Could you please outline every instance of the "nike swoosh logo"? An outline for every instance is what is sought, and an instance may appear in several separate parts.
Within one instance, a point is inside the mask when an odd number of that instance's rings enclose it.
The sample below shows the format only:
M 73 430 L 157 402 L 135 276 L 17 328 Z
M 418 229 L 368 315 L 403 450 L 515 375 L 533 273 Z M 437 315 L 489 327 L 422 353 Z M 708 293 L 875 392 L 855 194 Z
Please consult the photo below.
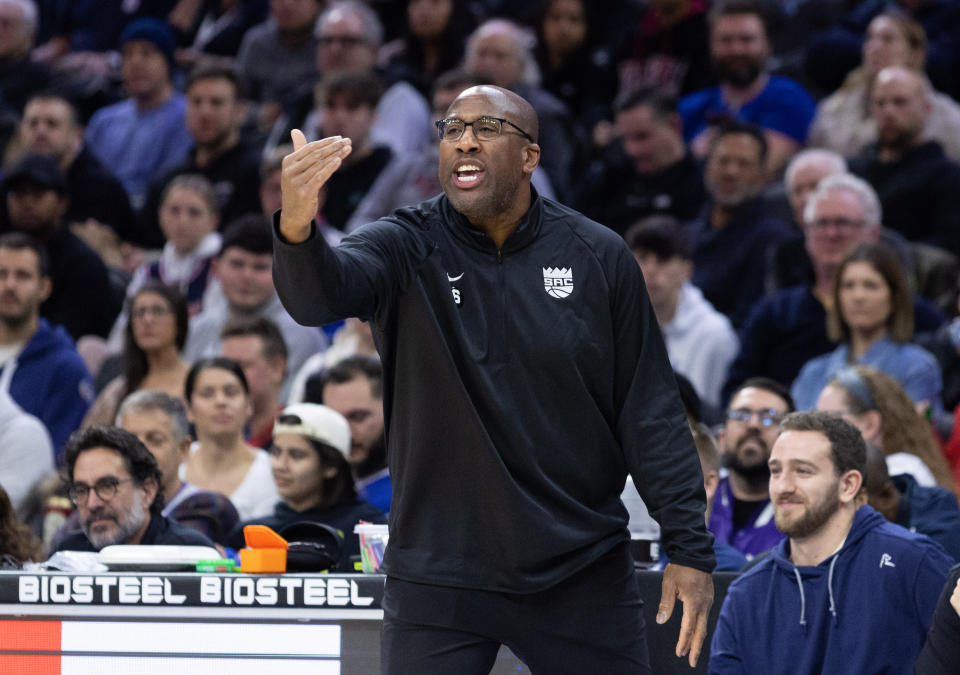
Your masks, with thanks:
M 447 273 L 448 280 L 449 282 L 453 282 L 457 281 L 463 277 L 465 273 L 461 273 L 459 276 L 453 277 L 452 277 L 448 274 Z

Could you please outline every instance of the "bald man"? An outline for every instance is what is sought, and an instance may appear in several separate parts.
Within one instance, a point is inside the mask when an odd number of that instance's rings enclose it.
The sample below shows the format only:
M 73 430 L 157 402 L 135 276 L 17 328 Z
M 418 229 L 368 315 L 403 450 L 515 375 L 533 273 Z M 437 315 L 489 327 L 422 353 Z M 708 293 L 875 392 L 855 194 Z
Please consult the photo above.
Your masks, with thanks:
M 712 600 L 714 556 L 704 522 L 705 499 L 701 472 L 680 399 L 638 266 L 623 241 L 609 229 L 537 194 L 529 181 L 540 160 L 537 117 L 526 100 L 500 87 L 479 86 L 461 92 L 438 123 L 440 195 L 362 227 L 331 249 L 316 232 L 317 192 L 350 151 L 350 141 L 335 137 L 307 144 L 298 131 L 282 172 L 282 209 L 275 218 L 275 282 L 284 305 L 300 323 L 317 325 L 352 315 L 371 322 L 384 367 L 384 406 L 389 466 L 394 487 L 390 544 L 386 554 L 382 660 L 384 673 L 488 672 L 504 643 L 535 672 L 649 673 L 640 598 L 628 549 L 627 514 L 618 497 L 628 470 L 660 525 L 671 564 L 665 569 L 658 623 L 667 621 L 678 598 L 683 601 L 683 619 L 676 654 L 697 662 Z
M 899 67 L 888 67 L 876 74 L 871 94 L 871 112 L 877 125 L 877 141 L 849 162 L 851 171 L 868 181 L 878 193 L 884 214 L 884 226 L 899 231 L 907 239 L 936 245 L 960 256 L 960 167 L 948 159 L 937 142 L 924 139 L 924 130 L 930 114 L 932 90 L 922 73 Z

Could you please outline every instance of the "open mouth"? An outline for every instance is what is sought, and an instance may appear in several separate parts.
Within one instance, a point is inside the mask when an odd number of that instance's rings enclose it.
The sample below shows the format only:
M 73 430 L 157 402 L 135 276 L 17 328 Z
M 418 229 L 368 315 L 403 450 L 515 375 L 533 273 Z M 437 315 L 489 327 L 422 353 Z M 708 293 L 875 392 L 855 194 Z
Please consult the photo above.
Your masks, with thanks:
M 479 165 L 469 164 L 463 164 L 456 168 L 453 173 L 455 184 L 461 188 L 467 188 L 475 186 L 481 182 L 485 172 Z

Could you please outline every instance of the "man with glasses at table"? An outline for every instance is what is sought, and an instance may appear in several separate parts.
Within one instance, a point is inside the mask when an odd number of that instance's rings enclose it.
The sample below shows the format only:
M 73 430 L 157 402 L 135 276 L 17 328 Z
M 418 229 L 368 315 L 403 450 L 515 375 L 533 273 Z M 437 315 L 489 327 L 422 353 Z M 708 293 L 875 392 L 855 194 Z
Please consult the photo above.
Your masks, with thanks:
M 461 92 L 438 123 L 440 195 L 360 228 L 334 249 L 317 237 L 313 221 L 318 191 L 350 151 L 350 141 L 334 137 L 308 144 L 299 130 L 293 133 L 295 151 L 283 161 L 283 208 L 275 217 L 274 273 L 279 295 L 291 314 L 303 324 L 320 324 L 351 315 L 371 322 L 384 369 L 384 406 L 388 461 L 394 488 L 385 571 L 382 667 L 385 673 L 488 672 L 505 644 L 535 672 L 649 673 L 640 597 L 628 548 L 627 513 L 619 497 L 628 469 L 660 527 L 671 564 L 665 568 L 658 623 L 667 621 L 679 597 L 684 606 L 676 655 L 697 662 L 712 599 L 714 556 L 703 518 L 705 499 L 699 463 L 667 356 L 638 266 L 623 240 L 610 230 L 538 194 L 529 184 L 540 157 L 537 117 L 527 100 L 501 87 L 479 86 Z
M 726 423 L 719 435 L 724 465 L 729 474 L 721 479 L 715 494 L 709 527 L 718 542 L 729 544 L 745 555 L 748 559 L 771 548 L 785 537 L 775 526 L 772 505 L 769 498 L 769 474 L 768 461 L 771 449 L 779 433 L 779 425 L 784 415 L 794 410 L 794 403 L 787 388 L 772 380 L 758 377 L 747 380 L 733 395 L 726 416 Z
M 66 474 L 68 482 L 68 496 L 75 505 L 80 519 L 81 531 L 64 538 L 51 553 L 62 550 L 77 551 L 98 551 L 109 545 L 167 545 L 214 546 L 213 542 L 197 530 L 177 523 L 160 515 L 164 505 L 163 480 L 156 460 L 151 452 L 130 432 L 114 427 L 91 427 L 72 435 L 66 450 Z

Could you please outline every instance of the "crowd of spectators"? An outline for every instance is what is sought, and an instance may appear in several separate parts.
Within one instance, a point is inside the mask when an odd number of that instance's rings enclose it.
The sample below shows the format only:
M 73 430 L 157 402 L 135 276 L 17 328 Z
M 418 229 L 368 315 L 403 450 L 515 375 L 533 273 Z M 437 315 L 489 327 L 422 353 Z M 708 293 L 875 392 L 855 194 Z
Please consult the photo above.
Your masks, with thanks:
M 521 94 L 537 111 L 542 157 L 532 182 L 538 193 L 577 209 L 623 236 L 641 268 L 671 362 L 692 386 L 691 416 L 713 428 L 697 426 L 711 496 L 710 530 L 738 558 L 761 556 L 785 538 L 774 524 L 767 465 L 780 419 L 793 410 L 823 409 L 852 421 L 870 446 L 863 492 L 886 519 L 931 536 L 954 557 L 960 554 L 957 505 L 960 456 L 960 199 L 960 0 L 646 0 L 506 2 L 485 0 L 0 0 L 0 453 L 0 485 L 47 552 L 72 541 L 110 543 L 109 528 L 82 520 L 121 493 L 116 474 L 82 485 L 73 474 L 90 468 L 97 447 L 113 448 L 138 490 L 161 506 L 130 518 L 124 537 L 170 531 L 163 518 L 191 524 L 219 545 L 242 545 L 242 522 L 284 523 L 300 511 L 343 530 L 345 512 L 376 520 L 390 509 L 379 364 L 369 327 L 355 319 L 321 329 L 302 327 L 285 312 L 273 286 L 271 217 L 280 206 L 280 169 L 294 127 L 311 140 L 339 134 L 352 140 L 352 152 L 321 192 L 316 220 L 320 234 L 334 244 L 363 224 L 438 193 L 436 121 L 460 92 L 474 84 L 495 84 Z M 111 427 L 125 427 L 156 455 L 156 466 L 134 476 L 146 459 Z M 18 530 L 15 557 L 39 558 L 42 546 Z M 67 485 L 49 479 L 53 470 L 67 471 Z M 937 517 L 917 511 L 933 503 Z

